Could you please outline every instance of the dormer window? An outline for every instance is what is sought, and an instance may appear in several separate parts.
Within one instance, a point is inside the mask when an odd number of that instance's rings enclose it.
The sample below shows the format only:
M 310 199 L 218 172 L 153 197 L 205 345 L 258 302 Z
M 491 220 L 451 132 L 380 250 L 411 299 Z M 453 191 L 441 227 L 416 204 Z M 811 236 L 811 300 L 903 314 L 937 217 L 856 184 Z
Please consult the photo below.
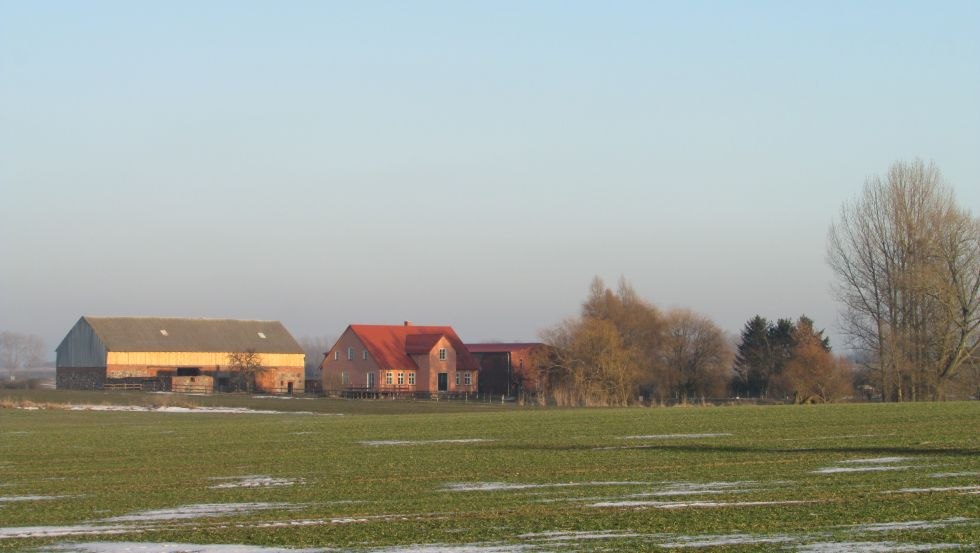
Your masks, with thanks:
M 445 348 L 440 348 L 438 353 L 439 359 L 443 361 L 447 359 L 447 349 Z
M 261 339 L 265 339 L 267 338 L 265 334 L 262 332 L 257 332 L 257 336 Z

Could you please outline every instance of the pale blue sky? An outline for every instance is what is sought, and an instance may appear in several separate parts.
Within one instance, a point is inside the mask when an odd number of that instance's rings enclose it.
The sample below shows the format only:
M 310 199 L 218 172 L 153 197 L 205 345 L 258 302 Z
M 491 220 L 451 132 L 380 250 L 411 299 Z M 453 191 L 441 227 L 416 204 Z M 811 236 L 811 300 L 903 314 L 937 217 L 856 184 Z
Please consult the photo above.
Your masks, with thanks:
M 522 340 L 576 312 L 594 274 L 613 285 L 622 273 L 648 299 L 664 307 L 690 307 L 735 333 L 750 316 L 810 316 L 833 332 L 837 311 L 824 258 L 826 230 L 842 203 L 858 193 L 866 175 L 884 172 L 894 159 L 931 158 L 942 168 L 964 206 L 980 212 L 980 3 L 976 2 L 245 2 L 57 2 L 0 0 L 0 328 L 42 334 L 53 347 L 81 314 L 202 316 L 281 319 L 296 335 L 338 335 L 348 323 L 396 323 L 405 319 L 454 325 L 465 340 Z

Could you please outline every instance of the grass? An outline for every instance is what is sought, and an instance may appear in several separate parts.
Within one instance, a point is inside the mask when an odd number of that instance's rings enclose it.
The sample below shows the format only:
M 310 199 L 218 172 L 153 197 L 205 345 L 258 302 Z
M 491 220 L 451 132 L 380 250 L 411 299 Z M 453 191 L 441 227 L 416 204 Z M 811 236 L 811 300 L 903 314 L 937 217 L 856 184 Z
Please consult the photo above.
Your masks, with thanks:
M 827 543 L 954 544 L 976 547 L 980 540 L 980 403 L 892 404 L 644 409 L 524 409 L 498 405 L 399 401 L 283 400 L 192 396 L 192 403 L 324 413 L 263 415 L 0 409 L 0 499 L 0 545 L 0 550 L 34 550 L 69 541 L 126 541 L 237 544 L 363 550 L 417 544 L 455 544 L 472 551 L 488 545 L 506 550 L 557 551 L 579 550 L 642 551 L 699 540 L 721 544 L 711 551 L 804 550 Z M 258 509 L 224 515 L 215 506 L 211 517 L 119 523 L 108 519 L 154 509 L 173 509 L 190 504 L 246 504 Z M 19 399 L 43 403 L 139 403 L 152 400 L 148 394 L 36 393 Z M 49 537 L 3 538 L 13 527 L 123 526 L 119 533 Z M 251 487 L 215 487 L 251 475 L 268 476 Z M 921 521 L 917 526 L 857 527 L 853 525 Z M 378 440 L 415 440 L 405 445 L 364 445 Z M 852 472 L 815 472 L 828 467 Z M 23 495 L 48 498 L 9 500 Z

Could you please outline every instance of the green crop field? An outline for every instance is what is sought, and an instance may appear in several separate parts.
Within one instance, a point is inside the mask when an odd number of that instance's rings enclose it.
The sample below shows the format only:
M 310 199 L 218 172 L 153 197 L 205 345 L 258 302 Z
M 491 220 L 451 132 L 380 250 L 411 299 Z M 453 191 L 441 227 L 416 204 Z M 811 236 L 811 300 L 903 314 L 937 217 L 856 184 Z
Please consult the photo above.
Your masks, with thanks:
M 980 542 L 980 402 L 803 406 L 593 409 L 542 409 L 474 403 L 178 397 L 135 394 L 81 394 L 24 392 L 0 396 L 0 550 L 105 552 L 128 551 L 264 552 L 290 550 L 438 553 L 531 551 L 638 551 L 661 550 L 859 552 L 975 549 Z M 39 403 L 154 404 L 250 407 L 278 413 L 134 412 L 53 409 L 25 410 L 25 397 Z

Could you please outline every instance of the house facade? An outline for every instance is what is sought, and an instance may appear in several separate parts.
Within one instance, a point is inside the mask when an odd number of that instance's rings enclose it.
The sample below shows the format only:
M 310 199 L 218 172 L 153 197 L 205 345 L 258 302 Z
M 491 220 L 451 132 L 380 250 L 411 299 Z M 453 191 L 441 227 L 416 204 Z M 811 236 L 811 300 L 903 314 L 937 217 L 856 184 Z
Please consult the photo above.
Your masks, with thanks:
M 58 389 L 101 389 L 117 385 L 131 386 L 140 389 L 207 392 L 239 387 L 244 376 L 230 360 L 230 356 L 251 352 L 258 367 L 251 373 L 255 390 L 272 393 L 302 393 L 304 389 L 304 351 L 279 321 L 234 320 L 226 319 L 126 317 L 99 317 L 83 316 L 71 329 L 56 350 L 56 381 Z
M 403 325 L 350 325 L 327 353 L 321 365 L 321 379 L 324 389 L 354 392 L 425 394 L 452 393 L 474 393 L 478 390 L 479 366 L 451 326 L 414 325 L 406 321 Z
M 548 346 L 542 343 L 531 342 L 521 343 L 492 343 L 466 344 L 467 348 L 480 365 L 480 375 L 479 392 L 487 394 L 500 394 L 510 396 L 526 393 L 533 393 L 539 390 L 541 376 L 538 368 L 541 358 Z

